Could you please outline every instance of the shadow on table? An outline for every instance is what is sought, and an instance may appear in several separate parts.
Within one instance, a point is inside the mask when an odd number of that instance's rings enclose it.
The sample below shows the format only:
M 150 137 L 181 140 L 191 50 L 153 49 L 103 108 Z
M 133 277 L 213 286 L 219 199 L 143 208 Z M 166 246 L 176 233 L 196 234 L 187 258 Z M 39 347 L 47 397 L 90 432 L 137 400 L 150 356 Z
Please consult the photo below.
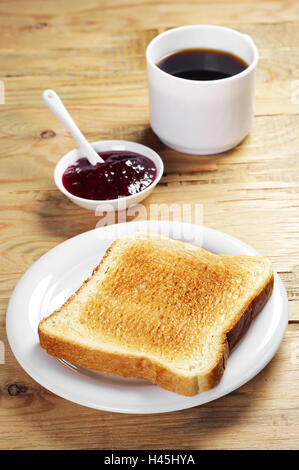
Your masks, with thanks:
M 31 437 L 29 448 L 73 449 L 210 449 L 259 448 L 259 442 L 268 424 L 273 422 L 273 407 L 270 402 L 274 399 L 267 385 L 274 385 L 271 379 L 279 362 L 275 358 L 255 378 L 237 390 L 212 402 L 192 408 L 169 413 L 140 415 L 113 413 L 92 409 L 78 405 L 56 396 L 34 383 L 24 395 L 24 410 L 20 402 L 22 396 L 18 397 L 18 405 L 15 412 L 23 422 L 22 426 Z M 27 393 L 32 394 L 29 409 L 25 397 Z
M 247 136 L 234 148 L 220 154 L 204 155 L 193 155 L 179 152 L 170 148 L 163 144 L 152 130 L 150 126 L 148 126 L 129 137 L 128 140 L 133 140 L 137 142 L 150 147 L 158 153 L 159 153 L 164 162 L 166 175 L 170 173 L 185 173 L 217 170 L 217 162 L 222 162 L 227 158 L 238 153 L 241 148 L 247 143 L 249 136 Z

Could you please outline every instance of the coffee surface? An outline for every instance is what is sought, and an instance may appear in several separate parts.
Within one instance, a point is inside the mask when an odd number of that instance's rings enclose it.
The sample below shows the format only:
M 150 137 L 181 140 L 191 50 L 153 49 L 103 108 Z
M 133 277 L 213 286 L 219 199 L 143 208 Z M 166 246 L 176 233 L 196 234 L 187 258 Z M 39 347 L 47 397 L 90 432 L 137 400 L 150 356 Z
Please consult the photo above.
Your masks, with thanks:
M 202 81 L 213 80 L 217 80 L 230 77 L 239 73 L 246 69 L 248 65 L 243 59 L 231 53 L 219 50 L 193 48 L 177 51 L 161 59 L 156 65 L 163 71 L 179 78 Z

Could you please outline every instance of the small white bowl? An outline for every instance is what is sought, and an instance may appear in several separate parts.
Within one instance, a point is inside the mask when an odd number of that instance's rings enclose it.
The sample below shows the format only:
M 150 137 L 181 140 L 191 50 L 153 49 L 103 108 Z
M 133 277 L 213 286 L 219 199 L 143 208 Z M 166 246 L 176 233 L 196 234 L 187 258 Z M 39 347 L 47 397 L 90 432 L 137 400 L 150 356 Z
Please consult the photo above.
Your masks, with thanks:
M 121 150 L 134 152 L 149 158 L 155 163 L 157 170 L 156 178 L 155 179 L 150 186 L 136 194 L 111 200 L 91 200 L 79 197 L 72 194 L 65 188 L 62 182 L 62 176 L 67 167 L 75 163 L 76 160 L 85 156 L 80 149 L 74 149 L 63 156 L 57 164 L 54 173 L 54 178 L 56 185 L 60 191 L 70 199 L 74 203 L 84 208 L 95 211 L 100 208 L 100 210 L 109 212 L 114 211 L 123 210 L 140 202 L 150 194 L 163 175 L 164 168 L 163 161 L 157 153 L 148 147 L 141 144 L 128 141 L 118 140 L 107 140 L 90 143 L 97 152 L 112 150 Z

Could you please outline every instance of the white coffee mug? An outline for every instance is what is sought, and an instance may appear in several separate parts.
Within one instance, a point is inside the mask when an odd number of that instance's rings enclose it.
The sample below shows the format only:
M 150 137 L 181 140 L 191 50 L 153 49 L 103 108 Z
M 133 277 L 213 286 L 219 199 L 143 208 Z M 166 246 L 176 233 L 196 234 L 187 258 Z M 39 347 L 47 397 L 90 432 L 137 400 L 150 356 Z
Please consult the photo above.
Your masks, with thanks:
M 203 155 L 220 153 L 233 148 L 243 140 L 250 130 L 252 125 L 254 110 L 255 76 L 258 60 L 258 51 L 252 39 L 247 35 L 225 27 L 209 25 L 192 25 L 171 29 L 155 37 L 149 44 L 146 51 L 149 89 L 150 119 L 151 126 L 154 132 L 165 145 L 184 153 Z M 171 53 L 190 48 L 197 48 L 222 50 L 238 56 L 248 64 L 247 68 L 241 72 L 230 77 L 217 80 L 201 81 L 190 80 L 176 77 L 165 72 L 156 65 L 161 59 Z

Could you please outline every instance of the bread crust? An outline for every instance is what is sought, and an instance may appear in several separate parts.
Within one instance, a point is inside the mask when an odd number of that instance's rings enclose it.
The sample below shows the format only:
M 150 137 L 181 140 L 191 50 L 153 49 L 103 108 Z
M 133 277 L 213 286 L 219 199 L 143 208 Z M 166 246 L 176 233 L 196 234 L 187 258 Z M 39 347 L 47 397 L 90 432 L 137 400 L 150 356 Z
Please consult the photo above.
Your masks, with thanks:
M 43 331 L 43 320 L 39 326 L 38 330 L 41 347 L 51 355 L 71 362 L 80 366 L 119 376 L 147 379 L 165 389 L 187 396 L 193 396 L 198 393 L 215 387 L 219 382 L 224 372 L 229 354 L 232 349 L 245 334 L 253 320 L 263 308 L 272 294 L 274 279 L 272 272 L 261 291 L 256 295 L 244 309 L 237 320 L 228 330 L 223 333 L 220 351 L 211 370 L 205 373 L 203 377 L 195 375 L 178 375 L 172 370 L 155 359 L 144 356 L 126 352 L 125 354 L 121 352 L 94 349 L 90 347 L 81 345 L 74 341 L 60 338 Z M 113 244 L 106 252 L 105 259 L 111 249 Z M 81 286 L 77 292 L 83 287 Z
M 246 333 L 254 319 L 261 311 L 271 296 L 273 290 L 274 280 L 273 272 L 266 284 L 259 294 L 251 301 L 249 305 L 242 314 L 237 322 L 228 330 L 224 332 L 222 354 L 219 355 L 218 361 L 214 368 L 210 371 L 209 378 L 209 385 L 208 389 L 215 387 L 219 382 L 224 372 L 229 355 L 232 350 Z M 198 390 L 199 392 L 204 390 Z

